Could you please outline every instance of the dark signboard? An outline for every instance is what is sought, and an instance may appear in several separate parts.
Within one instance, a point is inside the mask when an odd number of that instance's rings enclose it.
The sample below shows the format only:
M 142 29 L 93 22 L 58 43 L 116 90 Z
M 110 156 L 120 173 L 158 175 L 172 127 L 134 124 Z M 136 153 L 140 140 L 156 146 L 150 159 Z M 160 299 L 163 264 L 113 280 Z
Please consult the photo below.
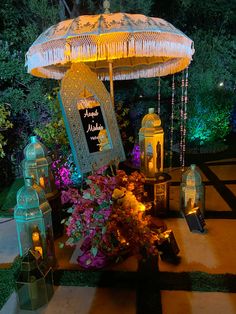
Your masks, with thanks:
M 91 108 L 81 109 L 79 111 L 85 135 L 89 150 L 90 153 L 92 153 L 100 151 L 100 143 L 98 137 L 100 131 L 106 129 L 102 113 L 101 108 L 100 106 L 96 106 Z

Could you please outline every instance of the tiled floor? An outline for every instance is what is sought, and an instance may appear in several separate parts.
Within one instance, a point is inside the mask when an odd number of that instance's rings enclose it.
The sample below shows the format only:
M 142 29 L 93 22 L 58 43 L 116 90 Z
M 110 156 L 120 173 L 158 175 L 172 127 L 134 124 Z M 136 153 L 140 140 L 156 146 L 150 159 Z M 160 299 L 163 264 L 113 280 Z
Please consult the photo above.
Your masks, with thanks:
M 161 272 L 186 272 L 199 271 L 211 274 L 236 274 L 236 215 L 231 219 L 226 218 L 228 213 L 236 214 L 236 158 L 234 159 L 208 162 L 203 165 L 199 165 L 206 188 L 206 209 L 208 213 L 217 213 L 222 215 L 221 219 L 206 218 L 206 232 L 202 234 L 190 232 L 186 222 L 183 218 L 165 218 L 166 225 L 173 230 L 180 249 L 180 254 L 181 259 L 178 265 L 169 264 L 160 260 L 159 267 Z M 127 314 L 136 314 L 136 295 L 135 290 L 123 289 L 81 287 L 68 287 L 60 286 L 55 289 L 54 295 L 49 304 L 34 312 L 19 310 L 16 295 L 12 294 L 5 306 L 0 310 L 0 314 L 29 314 L 33 313 L 42 314 L 58 314 L 62 313 L 73 314 L 114 314 L 118 313 Z M 236 314 L 236 293 L 203 292 L 191 291 L 175 291 L 161 290 L 162 314 Z M 2 224 L 0 219 L 0 263 L 11 263 L 18 252 L 14 220 Z M 173 185 L 170 185 L 170 210 L 179 211 L 179 185 L 181 173 L 180 169 L 173 169 L 171 173 Z M 61 268 L 77 269 L 76 254 L 72 248 L 57 251 L 57 257 Z M 112 270 L 136 271 L 138 266 L 136 257 L 132 256 L 121 264 L 114 266 Z
M 236 293 L 228 293 L 198 292 L 176 291 L 162 291 L 161 293 L 163 308 L 162 314 L 236 314 Z
M 0 264 L 4 264 L 11 263 L 14 259 L 19 253 L 18 247 L 17 244 L 17 237 L 15 221 L 13 219 L 5 218 L 0 218 Z

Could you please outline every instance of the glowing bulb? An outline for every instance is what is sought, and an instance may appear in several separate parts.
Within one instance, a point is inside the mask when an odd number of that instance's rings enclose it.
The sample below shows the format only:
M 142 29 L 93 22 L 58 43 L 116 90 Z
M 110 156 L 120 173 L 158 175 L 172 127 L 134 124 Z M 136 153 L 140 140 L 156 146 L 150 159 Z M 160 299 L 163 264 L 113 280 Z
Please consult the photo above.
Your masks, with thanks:
M 45 186 L 45 182 L 43 177 L 40 177 L 39 182 L 40 185 L 44 190 Z
M 140 211 L 145 211 L 145 205 L 144 204 L 140 204 L 140 208 L 139 206 Z

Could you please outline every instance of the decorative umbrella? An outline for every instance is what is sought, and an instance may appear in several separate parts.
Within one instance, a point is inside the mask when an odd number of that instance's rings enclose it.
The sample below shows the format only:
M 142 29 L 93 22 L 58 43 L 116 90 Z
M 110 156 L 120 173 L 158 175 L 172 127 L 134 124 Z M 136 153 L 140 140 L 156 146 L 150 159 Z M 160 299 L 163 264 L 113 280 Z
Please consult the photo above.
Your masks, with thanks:
M 194 52 L 193 41 L 171 24 L 160 18 L 149 17 L 139 14 L 115 13 L 111 14 L 87 15 L 76 17 L 78 18 L 63 21 L 51 27 L 41 34 L 29 49 L 26 55 L 26 63 L 28 68 L 28 72 L 36 76 L 48 78 L 62 79 L 72 63 L 82 62 L 88 65 L 92 70 L 96 72 L 99 78 L 103 80 L 120 80 L 162 76 L 175 73 L 180 71 L 187 67 L 191 61 Z M 113 95 L 113 87 L 111 92 Z
M 62 79 L 66 73 L 81 78 L 80 83 L 82 83 L 85 73 L 90 73 L 88 79 L 90 87 L 99 83 L 99 79 L 104 80 L 110 80 L 110 87 L 111 99 L 114 106 L 114 101 L 113 80 L 121 80 L 163 76 L 181 71 L 189 65 L 194 54 L 193 41 L 182 32 L 169 23 L 162 19 L 153 17 L 149 17 L 139 14 L 134 14 L 118 13 L 110 14 L 107 9 L 109 8 L 109 0 L 104 1 L 105 14 L 89 15 L 80 16 L 74 19 L 66 20 L 52 26 L 40 35 L 29 49 L 26 55 L 26 64 L 28 68 L 28 72 L 35 76 L 47 78 Z M 78 84 L 71 86 L 67 74 L 62 83 L 62 99 L 66 100 L 69 96 L 68 90 L 72 90 L 76 92 L 78 88 Z M 98 80 L 95 76 L 91 81 L 92 75 L 87 69 L 96 73 Z M 84 85 L 84 95 L 88 87 Z M 73 118 L 71 113 L 67 113 L 68 117 Z M 77 147 L 76 139 L 74 139 L 74 146 Z M 94 92 L 89 88 L 90 93 Z M 106 96 L 104 91 L 103 99 Z M 105 103 L 109 103 L 107 99 Z

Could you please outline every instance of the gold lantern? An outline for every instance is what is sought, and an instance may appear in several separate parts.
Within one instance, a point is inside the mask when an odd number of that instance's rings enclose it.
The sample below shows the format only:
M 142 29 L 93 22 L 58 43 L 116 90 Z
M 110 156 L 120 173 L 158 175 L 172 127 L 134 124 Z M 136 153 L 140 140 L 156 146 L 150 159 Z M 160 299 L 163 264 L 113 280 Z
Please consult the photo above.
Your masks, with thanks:
M 20 309 L 33 311 L 48 303 L 52 297 L 54 292 L 53 285 L 53 279 L 52 268 L 47 266 L 41 259 L 41 257 L 37 251 L 29 250 L 24 256 L 21 263 L 21 268 L 18 277 L 16 281 L 16 289 L 19 301 Z
M 141 156 L 141 170 L 145 175 L 147 180 L 155 180 L 156 174 L 163 171 L 164 142 L 164 132 L 161 126 L 161 121 L 159 116 L 154 112 L 154 108 L 149 108 L 149 112 L 144 117 L 142 120 L 142 126 L 139 132 L 139 141 Z

